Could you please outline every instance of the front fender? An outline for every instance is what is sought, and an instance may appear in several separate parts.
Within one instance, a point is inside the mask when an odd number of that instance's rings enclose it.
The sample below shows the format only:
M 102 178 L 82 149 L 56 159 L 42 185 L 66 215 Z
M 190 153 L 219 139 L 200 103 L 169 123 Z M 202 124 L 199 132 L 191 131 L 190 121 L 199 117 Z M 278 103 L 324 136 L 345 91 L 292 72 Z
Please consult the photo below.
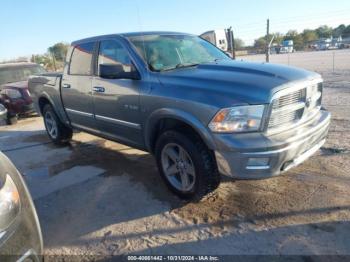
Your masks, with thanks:
M 178 109 L 170 108 L 163 108 L 157 110 L 152 113 L 146 121 L 145 126 L 145 133 L 144 131 L 145 139 L 145 143 L 147 148 L 151 153 L 152 149 L 152 134 L 154 134 L 158 122 L 163 119 L 174 119 L 185 123 L 193 128 L 202 139 L 209 149 L 214 150 L 216 149 L 215 143 L 213 137 L 211 133 L 205 125 L 196 118 L 196 117 L 189 113 Z

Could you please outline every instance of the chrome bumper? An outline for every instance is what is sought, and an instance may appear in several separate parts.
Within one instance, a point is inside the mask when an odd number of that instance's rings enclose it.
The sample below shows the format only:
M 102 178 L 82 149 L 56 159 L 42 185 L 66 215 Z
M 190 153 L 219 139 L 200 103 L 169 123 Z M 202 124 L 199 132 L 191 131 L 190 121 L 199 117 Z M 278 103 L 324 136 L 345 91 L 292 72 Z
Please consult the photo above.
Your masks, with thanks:
M 310 121 L 299 127 L 282 133 L 269 136 L 262 134 L 216 135 L 216 142 L 218 146 L 215 155 L 220 173 L 232 177 L 240 179 L 259 179 L 266 178 L 278 175 L 302 163 L 315 153 L 325 142 L 329 127 L 330 121 L 330 113 L 325 111 L 321 111 L 318 115 Z M 260 165 L 251 165 L 250 163 L 254 161 Z

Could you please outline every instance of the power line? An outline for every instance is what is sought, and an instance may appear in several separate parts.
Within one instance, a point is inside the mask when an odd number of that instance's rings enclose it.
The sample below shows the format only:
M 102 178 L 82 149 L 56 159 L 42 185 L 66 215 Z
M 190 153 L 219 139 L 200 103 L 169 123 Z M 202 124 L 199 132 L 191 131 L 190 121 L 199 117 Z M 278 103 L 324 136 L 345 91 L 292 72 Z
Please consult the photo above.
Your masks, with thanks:
M 311 21 L 320 21 L 320 25 L 324 24 L 327 22 L 332 21 L 335 19 L 339 18 L 339 15 L 347 15 L 350 11 L 350 9 L 342 9 L 344 10 L 332 11 L 324 12 L 316 14 L 314 13 L 301 16 L 288 17 L 281 19 L 270 19 L 273 26 L 280 25 L 288 24 L 292 22 L 300 24 Z M 239 24 L 239 28 L 244 28 L 244 31 L 248 32 L 254 32 L 264 27 L 266 21 L 265 21 L 260 20 L 255 22 L 244 24 Z M 326 19 L 323 17 L 319 17 L 322 15 L 327 15 Z M 237 31 L 239 30 L 234 30 Z
M 302 18 L 307 18 L 309 19 L 311 17 L 320 17 L 320 15 L 327 15 L 328 18 L 330 14 L 338 14 L 342 13 L 347 14 L 350 12 L 350 9 L 341 9 L 343 10 L 334 11 L 330 11 L 314 14 L 316 13 L 311 13 L 300 16 L 289 17 L 281 19 L 270 19 L 272 20 L 276 22 L 277 22 L 281 21 L 286 22 L 297 19 Z

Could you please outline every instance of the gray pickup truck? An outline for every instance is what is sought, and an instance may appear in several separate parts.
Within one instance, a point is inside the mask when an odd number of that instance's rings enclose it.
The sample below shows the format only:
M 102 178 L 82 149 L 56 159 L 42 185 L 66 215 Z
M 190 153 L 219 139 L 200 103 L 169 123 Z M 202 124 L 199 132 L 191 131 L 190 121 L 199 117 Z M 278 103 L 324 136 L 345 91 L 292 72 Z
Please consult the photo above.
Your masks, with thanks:
M 155 156 L 161 176 L 172 191 L 184 198 L 201 198 L 218 186 L 221 174 L 240 179 L 260 179 L 278 175 L 301 163 L 313 154 L 324 144 L 330 124 L 330 114 L 321 107 L 323 83 L 321 76 L 315 73 L 296 68 L 272 64 L 235 61 L 210 43 L 194 35 L 169 32 L 146 32 L 100 36 L 73 42 L 67 56 L 63 74 L 50 74 L 35 76 L 29 80 L 29 88 L 38 111 L 43 115 L 48 136 L 57 144 L 67 143 L 72 137 L 72 130 L 77 129 L 149 152 Z

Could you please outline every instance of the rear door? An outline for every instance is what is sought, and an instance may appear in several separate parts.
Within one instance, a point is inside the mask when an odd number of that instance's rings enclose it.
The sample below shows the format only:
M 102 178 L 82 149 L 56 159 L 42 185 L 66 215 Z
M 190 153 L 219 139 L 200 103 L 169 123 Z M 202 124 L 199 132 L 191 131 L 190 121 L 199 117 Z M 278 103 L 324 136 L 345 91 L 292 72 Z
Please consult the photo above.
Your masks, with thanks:
M 103 79 L 96 74 L 93 80 L 93 96 L 96 124 L 101 133 L 129 143 L 139 145 L 143 144 L 143 140 L 141 132 L 140 119 L 139 94 L 141 81 L 128 79 Z M 121 64 L 125 70 L 130 70 L 133 65 L 132 59 L 124 45 L 119 41 L 112 39 L 109 39 L 100 41 L 97 62 L 97 71 L 98 73 L 100 64 Z
M 94 42 L 89 42 L 76 45 L 73 50 L 68 68 L 67 68 L 62 80 L 62 88 L 61 88 L 63 103 L 66 111 L 73 126 L 94 131 L 96 131 L 93 111 L 92 84 L 92 78 L 93 54 L 96 43 Z

